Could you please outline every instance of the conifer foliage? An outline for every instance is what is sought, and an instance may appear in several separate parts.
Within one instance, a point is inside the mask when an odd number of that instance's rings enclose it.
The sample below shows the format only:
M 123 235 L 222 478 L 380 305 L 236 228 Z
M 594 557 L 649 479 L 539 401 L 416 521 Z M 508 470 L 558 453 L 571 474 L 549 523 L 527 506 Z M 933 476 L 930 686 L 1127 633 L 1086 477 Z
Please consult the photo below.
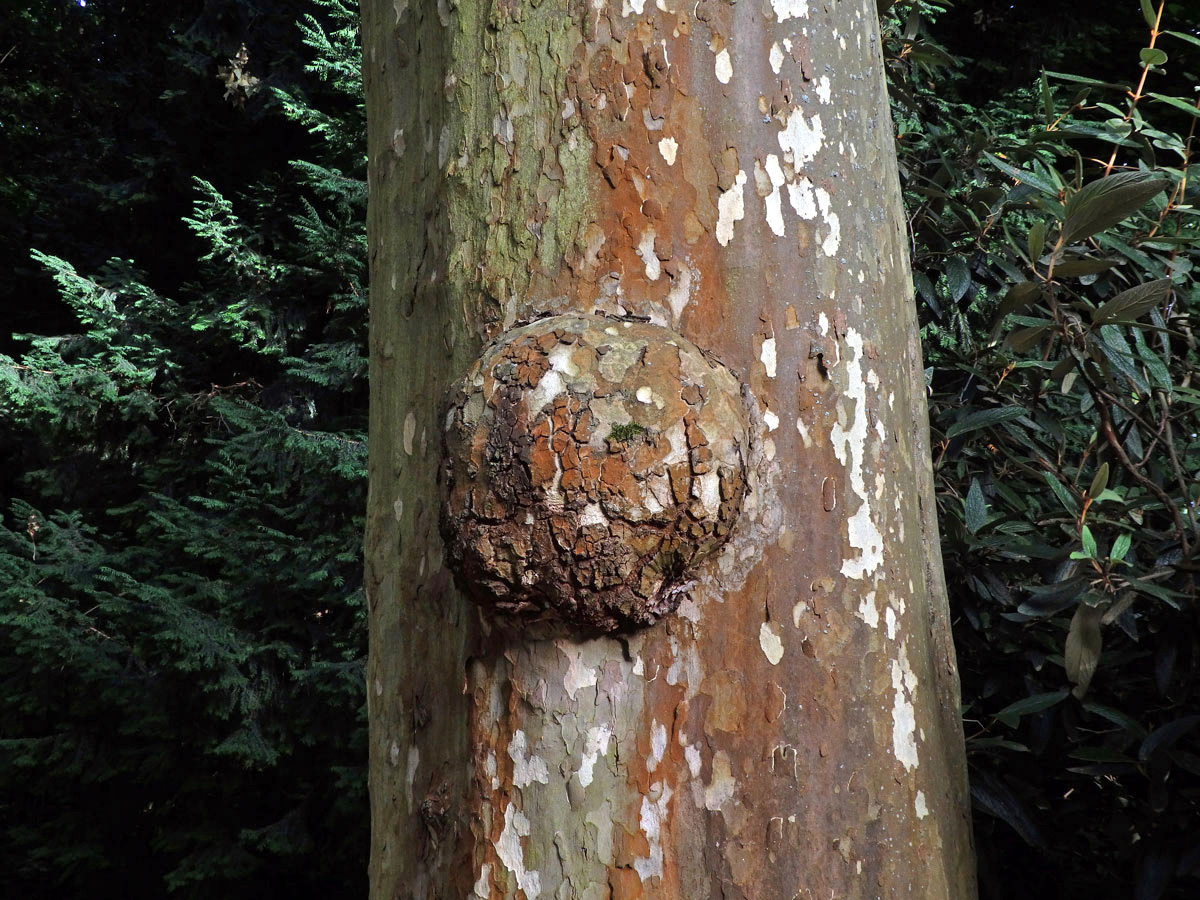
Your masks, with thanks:
M 193 256 L 186 276 L 165 288 L 129 259 L 114 258 L 92 272 L 34 250 L 75 324 L 68 333 L 20 336 L 17 354 L 0 357 L 0 442 L 9 465 L 0 492 L 8 494 L 0 550 L 0 894 L 35 898 L 77 896 L 176 897 L 349 896 L 365 890 L 366 827 L 362 669 L 365 640 L 361 587 L 361 510 L 365 503 L 365 165 L 356 9 L 342 0 L 311 0 L 292 40 L 309 58 L 307 79 L 289 83 L 262 69 L 236 112 L 290 141 L 301 159 L 261 172 L 259 183 L 220 185 L 195 177 L 192 207 L 173 238 Z M 205 91 L 223 92 L 214 70 L 238 52 L 236 44 L 198 70 Z

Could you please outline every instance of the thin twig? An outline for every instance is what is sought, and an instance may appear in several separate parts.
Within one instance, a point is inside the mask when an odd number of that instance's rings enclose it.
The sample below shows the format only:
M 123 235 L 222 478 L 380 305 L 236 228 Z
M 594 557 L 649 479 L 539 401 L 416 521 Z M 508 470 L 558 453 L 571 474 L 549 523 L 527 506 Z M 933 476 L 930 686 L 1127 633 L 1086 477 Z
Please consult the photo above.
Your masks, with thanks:
M 1087 378 L 1085 373 L 1085 381 L 1093 397 L 1093 401 L 1100 417 L 1100 432 L 1125 469 L 1138 483 L 1156 496 L 1171 515 L 1184 557 L 1190 556 L 1190 547 L 1187 531 L 1177 506 L 1165 491 L 1151 479 L 1144 475 L 1128 456 L 1113 429 L 1110 410 L 1097 389 Z
M 1150 67 L 1149 63 L 1143 63 L 1141 76 L 1135 90 L 1130 96 L 1130 105 L 1123 121 L 1128 122 L 1132 117 L 1138 103 L 1142 96 Z M 1165 0 L 1161 0 L 1157 12 L 1155 22 L 1152 27 L 1148 49 L 1153 49 L 1160 33 L 1159 29 L 1163 12 L 1165 7 Z M 1109 175 L 1114 167 L 1119 145 L 1114 145 L 1110 158 L 1105 167 L 1104 176 Z

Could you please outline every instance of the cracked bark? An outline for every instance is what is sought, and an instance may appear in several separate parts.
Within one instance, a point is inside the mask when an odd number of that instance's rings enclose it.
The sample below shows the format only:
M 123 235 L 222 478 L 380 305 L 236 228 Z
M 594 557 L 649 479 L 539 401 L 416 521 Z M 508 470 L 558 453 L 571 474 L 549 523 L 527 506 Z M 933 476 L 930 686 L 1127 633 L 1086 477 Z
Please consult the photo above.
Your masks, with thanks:
M 372 403 L 367 565 L 371 642 L 367 689 L 371 723 L 372 897 L 385 898 L 969 898 L 974 890 L 957 684 L 937 548 L 920 363 L 873 2 L 559 0 L 364 0 L 364 52 L 369 107 Z M 686 371 L 692 358 L 728 368 L 728 382 L 710 384 Z
M 442 532 L 462 590 L 509 625 L 543 624 L 542 637 L 557 631 L 575 636 L 649 625 L 677 608 L 701 564 L 728 540 L 746 494 L 746 462 L 751 450 L 740 385 L 731 372 L 670 329 L 633 320 L 596 316 L 552 316 L 504 334 L 452 390 L 444 444 Z

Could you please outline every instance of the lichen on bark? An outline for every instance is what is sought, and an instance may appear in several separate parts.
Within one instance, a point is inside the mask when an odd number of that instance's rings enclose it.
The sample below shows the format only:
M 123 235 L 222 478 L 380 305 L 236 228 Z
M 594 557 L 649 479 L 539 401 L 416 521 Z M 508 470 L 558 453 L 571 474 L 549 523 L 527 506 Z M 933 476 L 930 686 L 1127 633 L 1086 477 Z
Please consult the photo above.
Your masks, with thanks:
M 591 315 L 561 315 L 542 319 L 501 335 L 453 390 L 445 437 L 443 533 L 461 587 L 480 604 L 503 615 L 559 623 L 575 630 L 607 632 L 650 624 L 677 608 L 695 567 L 727 541 L 746 492 L 746 461 L 749 450 L 748 423 L 738 380 L 723 365 L 672 330 L 644 322 Z

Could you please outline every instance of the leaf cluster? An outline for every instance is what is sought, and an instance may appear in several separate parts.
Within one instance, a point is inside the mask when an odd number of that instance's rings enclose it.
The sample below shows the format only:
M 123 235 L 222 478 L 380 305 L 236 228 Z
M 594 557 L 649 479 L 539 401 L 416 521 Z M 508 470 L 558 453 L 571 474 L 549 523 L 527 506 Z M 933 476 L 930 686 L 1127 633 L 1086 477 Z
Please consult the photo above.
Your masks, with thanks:
M 959 99 L 957 59 L 935 41 L 937 9 L 910 3 L 908 19 L 894 18 L 888 39 L 902 178 L 912 231 L 914 276 L 926 346 L 943 546 L 956 627 L 970 758 L 983 894 L 1009 897 L 1015 868 L 1031 896 L 1193 896 L 1200 868 L 1200 757 L 1192 751 L 1200 710 L 1193 671 L 1200 638 L 1196 619 L 1200 484 L 1200 397 L 1194 381 L 1200 359 L 1194 332 L 1200 255 L 1194 200 L 1196 99 L 1150 90 L 1170 56 L 1194 53 L 1193 22 L 1168 30 L 1165 4 L 1145 1 L 1146 47 L 1128 60 L 1128 84 L 1044 70 L 1034 85 L 980 107 Z M 941 55 L 918 52 L 922 45 L 940 47 Z

